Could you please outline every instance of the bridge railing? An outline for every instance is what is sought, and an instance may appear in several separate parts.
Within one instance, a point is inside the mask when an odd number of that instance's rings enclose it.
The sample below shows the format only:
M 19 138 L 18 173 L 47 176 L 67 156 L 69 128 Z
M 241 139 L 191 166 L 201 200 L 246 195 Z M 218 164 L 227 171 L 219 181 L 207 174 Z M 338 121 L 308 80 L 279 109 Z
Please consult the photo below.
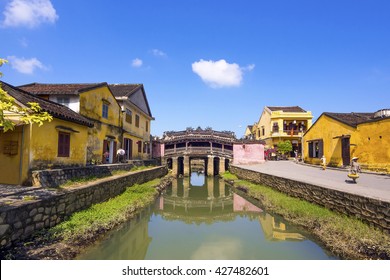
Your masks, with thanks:
M 187 150 L 184 146 L 179 148 L 173 149 L 165 149 L 165 155 L 182 154 L 186 153 L 193 154 L 210 154 L 211 152 L 221 154 L 233 155 L 233 151 L 228 149 L 225 149 L 214 147 L 212 149 L 209 147 L 188 147 Z

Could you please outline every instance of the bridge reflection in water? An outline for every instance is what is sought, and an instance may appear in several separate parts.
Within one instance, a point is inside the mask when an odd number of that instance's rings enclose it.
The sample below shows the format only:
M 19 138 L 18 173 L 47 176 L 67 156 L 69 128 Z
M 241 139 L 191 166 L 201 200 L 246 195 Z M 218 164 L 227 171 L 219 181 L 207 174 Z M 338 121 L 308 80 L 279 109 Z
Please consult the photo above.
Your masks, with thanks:
M 290 226 L 282 218 L 268 214 L 253 203 L 232 191 L 223 180 L 193 173 L 191 177 L 179 178 L 173 182 L 172 186 L 157 200 L 155 205 L 144 210 L 120 229 L 112 234 L 104 241 L 80 256 L 80 259 L 327 259 L 332 258 L 318 245 L 304 236 L 305 234 Z

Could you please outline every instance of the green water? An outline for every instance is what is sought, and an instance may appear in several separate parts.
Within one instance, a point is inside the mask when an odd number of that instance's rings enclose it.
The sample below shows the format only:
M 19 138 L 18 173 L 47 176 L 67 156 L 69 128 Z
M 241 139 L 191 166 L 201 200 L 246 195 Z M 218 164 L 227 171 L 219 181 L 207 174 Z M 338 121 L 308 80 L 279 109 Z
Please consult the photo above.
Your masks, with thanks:
M 264 211 L 256 204 L 233 192 L 223 181 L 216 178 L 205 177 L 201 174 L 194 173 L 188 178 L 180 178 L 174 181 L 172 185 L 155 203 L 143 211 L 119 229 L 111 233 L 101 242 L 80 255 L 80 259 L 108 260 L 147 259 L 161 260 L 166 259 L 181 259 L 185 260 L 200 259 L 267 259 L 271 260 L 284 259 L 336 259 L 313 241 L 308 234 L 290 225 L 279 217 L 270 214 Z

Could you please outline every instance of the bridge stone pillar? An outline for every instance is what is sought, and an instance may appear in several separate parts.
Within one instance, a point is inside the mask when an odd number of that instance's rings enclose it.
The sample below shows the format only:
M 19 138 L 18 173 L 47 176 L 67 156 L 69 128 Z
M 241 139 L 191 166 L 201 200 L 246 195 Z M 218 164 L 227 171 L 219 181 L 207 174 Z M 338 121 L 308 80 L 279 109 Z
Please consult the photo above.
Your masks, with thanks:
M 225 159 L 224 157 L 220 157 L 219 160 L 219 174 L 223 174 L 226 170 L 225 169 Z
M 207 176 L 214 176 L 214 156 L 209 155 L 208 157 L 207 172 Z
M 184 156 L 184 169 L 183 173 L 185 174 L 182 174 L 186 177 L 190 176 L 190 160 L 189 156 Z
M 178 157 L 172 157 L 172 174 L 173 176 L 177 176 L 178 174 Z

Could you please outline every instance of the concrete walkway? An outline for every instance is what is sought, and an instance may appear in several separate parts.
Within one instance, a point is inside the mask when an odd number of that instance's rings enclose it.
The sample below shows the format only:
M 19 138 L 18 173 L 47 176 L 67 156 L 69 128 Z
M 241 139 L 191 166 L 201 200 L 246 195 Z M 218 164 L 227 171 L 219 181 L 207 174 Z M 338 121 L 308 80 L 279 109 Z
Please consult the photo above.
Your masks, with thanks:
M 390 202 L 390 176 L 386 175 L 380 175 L 369 173 L 361 173 L 359 178 L 356 184 L 351 181 L 347 176 L 348 171 L 341 169 L 327 169 L 324 171 L 320 166 L 310 166 L 303 164 L 298 164 L 292 161 L 268 161 L 262 164 L 248 165 L 235 165 L 239 167 L 263 173 L 286 178 L 307 183 L 354 194 L 366 197 L 377 199 L 383 201 Z

